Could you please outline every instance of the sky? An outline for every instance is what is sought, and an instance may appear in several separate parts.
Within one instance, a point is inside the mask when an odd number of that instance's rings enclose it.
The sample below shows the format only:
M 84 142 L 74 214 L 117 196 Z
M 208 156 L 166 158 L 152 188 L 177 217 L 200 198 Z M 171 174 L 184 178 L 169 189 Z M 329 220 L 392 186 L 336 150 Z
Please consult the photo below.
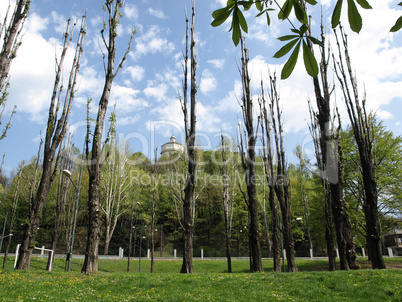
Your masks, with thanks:
M 128 141 L 133 152 L 141 151 L 151 159 L 155 149 L 166 143 L 173 133 L 179 142 L 184 143 L 183 118 L 177 92 L 182 90 L 185 31 L 185 8 L 191 17 L 191 0 L 126 0 L 123 9 L 123 17 L 118 30 L 116 63 L 120 60 L 126 50 L 133 26 L 137 32 L 132 43 L 130 52 L 114 82 L 109 103 L 109 114 L 116 103 L 117 125 L 118 138 Z M 74 143 L 77 148 L 82 149 L 85 132 L 87 99 L 91 98 L 91 118 L 96 118 L 98 103 L 103 89 L 104 77 L 100 30 L 103 26 L 102 0 L 33 0 L 21 46 L 11 68 L 11 85 L 8 102 L 2 120 L 3 126 L 7 121 L 13 106 L 17 104 L 17 112 L 12 121 L 12 126 L 6 138 L 0 142 L 0 156 L 5 153 L 4 171 L 8 175 L 23 160 L 28 161 L 37 154 L 40 138 L 44 136 L 55 75 L 55 58 L 60 52 L 63 34 L 68 18 L 80 21 L 83 14 L 87 11 L 86 34 L 77 91 L 69 121 Z M 241 96 L 241 84 L 239 71 L 240 49 L 232 44 L 228 21 L 216 29 L 210 26 L 213 11 L 224 6 L 225 0 L 196 0 L 195 28 L 197 61 L 197 144 L 205 150 L 217 149 L 221 131 L 236 139 L 237 125 L 242 116 L 238 101 Z M 366 92 L 368 109 L 375 111 L 384 124 L 396 135 L 402 135 L 402 32 L 390 33 L 390 29 L 402 12 L 397 5 L 398 1 L 370 1 L 374 9 L 365 11 L 360 8 L 363 18 L 363 28 L 359 35 L 348 29 L 345 7 L 342 20 L 348 32 L 349 49 L 361 96 Z M 298 143 L 309 157 L 313 158 L 313 146 L 308 130 L 309 117 L 307 99 L 315 102 L 312 82 L 300 59 L 293 73 L 287 80 L 278 80 L 283 116 L 284 137 L 288 161 L 295 161 L 293 151 Z M 272 24 L 268 29 L 265 18 L 255 18 L 256 10 L 245 12 L 249 27 L 249 32 L 245 39 L 249 51 L 253 93 L 258 94 L 261 79 L 267 79 L 269 74 L 279 74 L 288 55 L 281 59 L 274 59 L 273 55 L 284 45 L 276 38 L 289 33 L 289 23 L 276 20 L 276 11 L 271 15 Z M 336 0 L 323 0 L 309 12 L 313 17 L 313 35 L 318 37 L 320 14 L 322 10 L 325 30 L 329 35 L 328 40 L 334 42 L 330 28 L 330 15 Z M 340 108 L 345 125 L 347 118 L 341 94 L 337 89 L 334 98 Z M 75 44 L 71 44 L 64 72 L 66 82 Z M 9 0 L 0 0 L 0 19 L 3 20 Z M 76 29 L 74 40 L 78 37 Z

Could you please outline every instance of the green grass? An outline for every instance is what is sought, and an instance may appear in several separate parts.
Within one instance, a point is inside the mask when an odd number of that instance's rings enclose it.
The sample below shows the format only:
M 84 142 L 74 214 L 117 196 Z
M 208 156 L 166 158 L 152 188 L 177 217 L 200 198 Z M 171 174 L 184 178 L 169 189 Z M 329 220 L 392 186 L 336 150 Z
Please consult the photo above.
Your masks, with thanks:
M 354 271 L 307 271 L 312 269 L 326 267 L 328 261 L 320 260 L 298 260 L 299 273 L 272 273 L 272 261 L 264 261 L 265 273 L 248 273 L 248 261 L 233 260 L 233 274 L 226 274 L 226 262 L 222 260 L 194 260 L 194 274 L 188 275 L 178 274 L 182 261 L 155 261 L 155 274 L 149 273 L 150 261 L 145 260 L 141 261 L 142 272 L 138 273 L 138 260 L 130 262 L 131 272 L 126 272 L 127 261 L 115 260 L 99 260 L 99 274 L 84 275 L 79 272 L 83 259 L 73 259 L 72 271 L 68 273 L 64 272 L 65 259 L 56 259 L 53 272 L 45 272 L 46 258 L 32 258 L 30 271 L 16 271 L 9 269 L 0 272 L 0 301 L 168 301 L 311 301 L 402 301 L 401 283 L 402 279 L 402 270 L 398 269 L 375 270 L 365 269 Z M 386 261 L 402 261 L 394 258 Z

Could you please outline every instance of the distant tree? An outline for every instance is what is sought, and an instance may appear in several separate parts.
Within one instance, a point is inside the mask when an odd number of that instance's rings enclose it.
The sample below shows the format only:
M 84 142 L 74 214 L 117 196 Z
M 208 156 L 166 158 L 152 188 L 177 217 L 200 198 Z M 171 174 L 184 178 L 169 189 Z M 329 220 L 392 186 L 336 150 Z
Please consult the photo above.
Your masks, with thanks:
M 71 21 L 69 19 L 66 31 L 64 35 L 64 44 L 62 50 L 60 61 L 56 63 L 57 70 L 53 92 L 49 109 L 47 128 L 44 144 L 44 154 L 41 179 L 35 197 L 31 196 L 29 208 L 29 222 L 26 226 L 24 233 L 20 251 L 20 255 L 16 267 L 18 269 L 29 269 L 30 261 L 35 244 L 36 237 L 43 208 L 46 202 L 49 191 L 57 173 L 59 157 L 55 156 L 60 144 L 64 137 L 67 130 L 69 117 L 74 97 L 78 73 L 80 65 L 81 55 L 83 51 L 82 45 L 85 34 L 85 20 L 86 16 L 83 16 L 74 58 L 66 91 L 64 104 L 61 104 L 62 85 L 60 82 L 62 74 L 64 60 L 72 37 L 70 37 L 70 25 Z M 62 107 L 62 111 L 59 117 L 59 111 Z

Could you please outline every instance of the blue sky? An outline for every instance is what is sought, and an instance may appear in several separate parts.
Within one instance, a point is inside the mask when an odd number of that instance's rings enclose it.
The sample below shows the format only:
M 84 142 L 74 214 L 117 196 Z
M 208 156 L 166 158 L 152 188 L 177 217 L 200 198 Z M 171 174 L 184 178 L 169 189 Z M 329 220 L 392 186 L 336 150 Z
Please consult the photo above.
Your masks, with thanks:
M 178 97 L 182 79 L 182 56 L 185 32 L 185 7 L 191 16 L 191 0 L 126 0 L 117 45 L 119 60 L 126 49 L 132 26 L 138 31 L 132 43 L 132 51 L 115 81 L 109 104 L 110 109 L 116 103 L 118 136 L 129 141 L 133 151 L 140 151 L 151 157 L 155 147 L 164 144 L 173 133 L 179 142 L 183 142 L 183 119 Z M 99 99 L 103 86 L 102 55 L 100 51 L 100 31 L 102 27 L 102 1 L 86 0 L 33 0 L 28 22 L 24 29 L 23 43 L 12 66 L 10 95 L 5 114 L 2 119 L 4 124 L 14 104 L 19 106 L 6 139 L 0 142 L 0 155 L 6 152 L 4 169 L 7 173 L 16 168 L 20 161 L 29 159 L 36 154 L 40 139 L 40 133 L 44 134 L 55 71 L 55 53 L 59 53 L 63 30 L 70 13 L 73 20 L 79 19 L 87 9 L 87 31 L 78 89 L 70 118 L 71 129 L 76 146 L 81 149 L 84 136 L 87 98 L 92 98 L 91 115 L 95 118 Z M 224 0 L 197 0 L 195 26 L 197 45 L 197 81 L 199 85 L 197 119 L 198 143 L 205 149 L 213 149 L 217 147 L 221 130 L 234 137 L 237 123 L 241 113 L 238 103 L 241 90 L 238 68 L 240 53 L 231 41 L 228 22 L 218 28 L 211 28 L 211 13 L 225 4 Z M 395 134 L 402 135 L 402 96 L 402 45 L 401 32 L 394 34 L 389 33 L 389 29 L 402 12 L 397 10 L 397 1 L 371 1 L 375 10 L 363 12 L 363 29 L 359 35 L 349 32 L 350 53 L 362 95 L 365 87 L 368 107 L 374 111 Z M 300 143 L 307 154 L 313 157 L 311 140 L 307 128 L 308 117 L 307 99 L 315 100 L 311 80 L 299 62 L 290 78 L 279 83 L 284 121 L 285 137 L 289 162 L 294 160 L 292 150 Z M 246 38 L 246 45 L 250 53 L 250 68 L 254 89 L 257 94 L 261 77 L 267 79 L 268 71 L 280 73 L 284 60 L 272 59 L 273 55 L 282 46 L 276 38 L 289 32 L 288 24 L 277 21 L 273 15 L 271 28 L 267 28 L 264 18 L 254 18 L 256 11 L 250 11 L 245 14 L 249 24 L 249 34 Z M 334 6 L 335 0 L 321 1 L 325 25 L 329 27 L 329 13 Z M 0 0 L 0 18 L 4 17 L 8 1 Z M 344 115 L 344 107 L 340 93 L 336 93 L 335 97 Z M 318 18 L 322 8 L 318 5 L 311 13 Z M 313 35 L 319 34 L 316 26 Z

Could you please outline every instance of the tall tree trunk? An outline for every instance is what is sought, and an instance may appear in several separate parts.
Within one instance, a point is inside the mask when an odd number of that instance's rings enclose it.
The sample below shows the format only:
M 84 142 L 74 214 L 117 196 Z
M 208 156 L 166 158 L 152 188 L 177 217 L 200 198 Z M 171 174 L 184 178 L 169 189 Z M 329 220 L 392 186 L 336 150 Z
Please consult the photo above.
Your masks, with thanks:
M 98 113 L 93 137 L 91 158 L 91 162 L 88 167 L 89 173 L 89 199 L 88 203 L 89 221 L 88 231 L 84 263 L 81 270 L 83 273 L 98 272 L 98 251 L 100 236 L 100 208 L 99 197 L 101 164 L 100 157 L 102 149 L 101 142 L 105 118 L 110 94 L 113 82 L 119 70 L 121 69 L 131 47 L 131 44 L 135 31 L 132 32 L 128 47 L 115 72 L 114 69 L 115 64 L 116 48 L 117 26 L 118 26 L 120 17 L 120 10 L 123 5 L 122 0 L 110 1 L 106 1 L 104 5 L 106 11 L 108 15 L 107 26 L 108 36 L 104 37 L 104 29 L 101 32 L 104 45 L 107 50 L 107 62 L 105 72 L 106 76 L 102 95 L 99 102 Z M 87 157 L 89 160 L 89 141 L 87 141 Z
M 196 117 L 197 86 L 196 79 L 196 70 L 195 49 L 194 30 L 195 8 L 195 1 L 193 1 L 192 6 L 191 42 L 190 50 L 191 52 L 191 59 L 190 63 L 191 67 L 190 76 L 191 89 L 190 96 L 190 126 L 188 122 L 187 99 L 187 73 L 188 51 L 188 19 L 186 16 L 186 47 L 184 73 L 183 92 L 184 99 L 182 103 L 182 108 L 184 119 L 186 138 L 186 146 L 188 158 L 188 172 L 184 189 L 183 210 L 182 220 L 183 236 L 183 261 L 180 273 L 193 273 L 193 242 L 194 220 L 194 208 L 195 174 L 196 170 L 195 151 Z
M 37 191 L 35 197 L 30 199 L 29 210 L 29 222 L 25 228 L 19 256 L 16 267 L 18 269 L 29 269 L 30 261 L 34 246 L 42 212 L 44 206 L 51 186 L 56 174 L 59 157 L 55 157 L 56 151 L 64 137 L 68 126 L 68 120 L 73 102 L 78 73 L 80 65 L 80 61 L 83 50 L 82 46 L 85 33 L 84 29 L 86 16 L 83 16 L 74 59 L 71 70 L 62 113 L 57 121 L 59 111 L 62 86 L 59 88 L 64 60 L 71 38 L 69 38 L 69 28 L 70 21 L 69 19 L 65 36 L 64 45 L 59 65 L 57 63 L 57 70 L 55 82 L 49 110 L 47 128 L 44 146 L 44 156 L 41 180 Z
M 250 221 L 249 226 L 250 254 L 251 262 L 250 264 L 252 273 L 253 272 L 263 271 L 261 246 L 260 239 L 260 234 L 258 208 L 257 191 L 255 178 L 256 176 L 255 162 L 256 158 L 255 152 L 256 136 L 254 132 L 253 117 L 253 104 L 251 96 L 250 79 L 248 71 L 248 63 L 249 59 L 248 52 L 244 45 L 244 41 L 242 37 L 241 41 L 242 57 L 241 73 L 243 89 L 242 102 L 242 106 L 243 118 L 247 134 L 247 160 L 245 157 L 243 147 L 243 142 L 240 143 L 242 160 L 242 164 L 245 172 L 245 181 L 247 189 L 247 196 L 246 200 Z

